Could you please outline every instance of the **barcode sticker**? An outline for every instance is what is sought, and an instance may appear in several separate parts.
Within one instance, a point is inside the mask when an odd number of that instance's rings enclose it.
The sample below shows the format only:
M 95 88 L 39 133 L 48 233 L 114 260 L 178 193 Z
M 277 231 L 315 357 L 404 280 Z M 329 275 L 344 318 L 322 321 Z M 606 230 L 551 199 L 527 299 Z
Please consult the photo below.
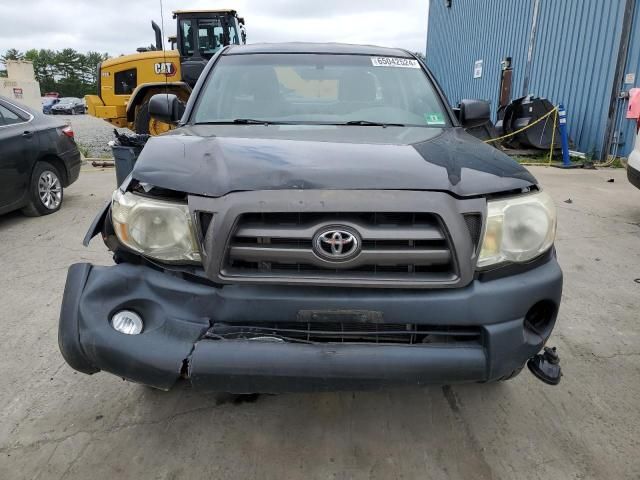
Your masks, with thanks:
M 388 57 L 371 57 L 372 65 L 378 67 L 385 67 L 408 68 L 415 68 L 419 70 L 420 66 L 417 60 L 413 59 L 406 58 Z

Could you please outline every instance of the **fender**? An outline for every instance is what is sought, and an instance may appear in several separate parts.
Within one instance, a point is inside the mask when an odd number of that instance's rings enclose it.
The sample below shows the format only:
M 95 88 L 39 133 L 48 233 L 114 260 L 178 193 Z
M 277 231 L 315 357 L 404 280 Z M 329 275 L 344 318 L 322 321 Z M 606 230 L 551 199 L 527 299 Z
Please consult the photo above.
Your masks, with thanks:
M 152 89 L 165 88 L 170 92 L 174 92 L 177 90 L 182 90 L 190 96 L 192 89 L 188 84 L 180 81 L 181 82 L 150 82 L 138 85 L 129 98 L 127 105 L 127 119 L 129 122 L 133 122 L 135 117 L 135 108 L 140 104 L 141 104 L 148 91 Z

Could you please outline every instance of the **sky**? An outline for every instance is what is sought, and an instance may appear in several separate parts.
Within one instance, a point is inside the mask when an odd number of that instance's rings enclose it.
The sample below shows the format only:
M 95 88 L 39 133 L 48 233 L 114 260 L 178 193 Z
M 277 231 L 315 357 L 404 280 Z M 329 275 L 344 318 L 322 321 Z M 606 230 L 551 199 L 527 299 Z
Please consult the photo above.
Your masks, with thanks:
M 177 9 L 216 8 L 235 8 L 240 16 L 246 17 L 247 43 L 289 41 L 301 41 L 361 43 L 404 48 L 412 51 L 425 52 L 427 26 L 428 0 L 180 0 L 163 0 L 165 37 L 175 33 L 176 25 L 170 12 Z M 115 56 L 134 52 L 137 47 L 154 43 L 154 35 L 150 25 L 152 19 L 161 25 L 160 0 L 0 0 L 0 54 L 10 47 L 25 51 L 32 48 L 45 48 L 54 49 L 73 48 L 81 52 L 96 51 Z

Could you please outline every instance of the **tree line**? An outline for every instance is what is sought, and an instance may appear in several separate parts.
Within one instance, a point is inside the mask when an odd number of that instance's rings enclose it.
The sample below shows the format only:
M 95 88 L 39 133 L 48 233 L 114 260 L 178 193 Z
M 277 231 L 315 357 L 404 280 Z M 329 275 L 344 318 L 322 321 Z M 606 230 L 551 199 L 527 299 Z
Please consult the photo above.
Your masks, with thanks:
M 33 62 L 35 76 L 40 85 L 41 95 L 50 92 L 58 92 L 61 96 L 82 98 L 86 94 L 97 93 L 97 65 L 108 58 L 108 54 L 90 51 L 86 53 L 82 53 L 70 48 L 60 50 L 42 49 L 32 49 L 23 53 L 15 49 L 8 49 L 0 58 L 0 63 L 4 64 L 9 60 L 27 60 Z

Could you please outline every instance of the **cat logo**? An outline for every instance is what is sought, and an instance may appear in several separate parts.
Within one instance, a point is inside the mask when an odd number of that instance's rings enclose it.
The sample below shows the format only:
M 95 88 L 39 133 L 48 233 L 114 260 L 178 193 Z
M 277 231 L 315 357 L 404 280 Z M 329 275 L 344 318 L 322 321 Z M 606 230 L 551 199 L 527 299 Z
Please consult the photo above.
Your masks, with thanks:
M 155 74 L 160 75 L 164 75 L 168 77 L 175 75 L 176 71 L 175 65 L 170 62 L 164 62 L 160 63 L 156 63 L 154 66 L 154 70 Z

